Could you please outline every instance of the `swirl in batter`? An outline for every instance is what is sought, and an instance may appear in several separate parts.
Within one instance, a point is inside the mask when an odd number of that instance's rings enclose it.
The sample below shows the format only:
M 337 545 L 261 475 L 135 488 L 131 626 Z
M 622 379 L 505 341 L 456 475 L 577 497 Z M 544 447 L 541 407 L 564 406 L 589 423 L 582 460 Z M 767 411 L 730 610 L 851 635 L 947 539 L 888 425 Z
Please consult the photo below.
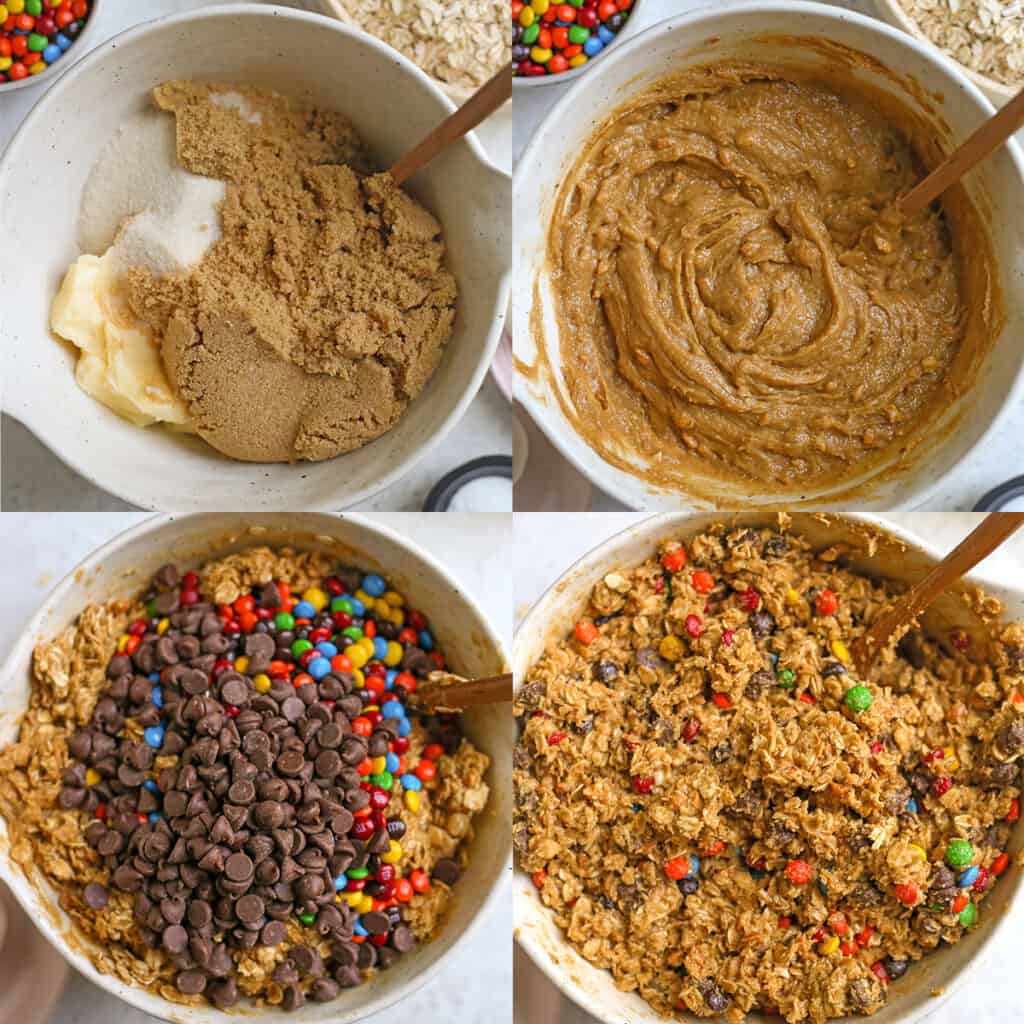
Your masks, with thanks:
M 599 452 L 625 452 L 650 466 L 650 478 L 679 484 L 689 470 L 782 491 L 844 480 L 863 469 L 864 460 L 882 461 L 911 448 L 921 429 L 969 383 L 991 335 L 994 310 L 991 249 L 977 214 L 963 194 L 905 221 L 893 212 L 893 201 L 927 172 L 913 128 L 902 132 L 890 109 L 852 88 L 754 64 L 696 69 L 664 81 L 615 112 L 594 134 L 562 187 L 549 237 L 549 267 L 557 310 L 562 368 L 580 430 Z

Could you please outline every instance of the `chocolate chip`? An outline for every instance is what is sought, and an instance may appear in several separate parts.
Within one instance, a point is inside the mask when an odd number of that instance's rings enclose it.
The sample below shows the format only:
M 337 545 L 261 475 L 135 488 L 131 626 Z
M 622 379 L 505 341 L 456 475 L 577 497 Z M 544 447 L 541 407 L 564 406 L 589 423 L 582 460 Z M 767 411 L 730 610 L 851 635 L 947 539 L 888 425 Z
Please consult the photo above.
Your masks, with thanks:
M 305 996 L 301 989 L 294 985 L 290 985 L 284 991 L 282 1002 L 282 1007 L 287 1011 L 292 1011 L 299 1008 L 305 1004 Z
M 272 980 L 279 985 L 285 986 L 297 983 L 300 977 L 299 973 L 292 960 L 284 960 L 276 966 L 272 974 Z
M 164 591 L 178 587 L 180 580 L 180 576 L 179 571 L 176 565 L 172 563 L 166 563 L 157 570 L 153 577 L 153 583 L 159 590 Z
M 123 655 L 115 655 L 108 664 L 106 672 L 107 678 L 113 680 L 117 679 L 131 672 L 132 668 L 132 663 L 130 657 Z
M 200 929 L 204 928 L 210 924 L 212 920 L 212 910 L 209 904 L 203 900 L 194 900 L 189 905 L 187 913 L 190 924 L 196 929 Z
M 762 696 L 764 692 L 772 687 L 775 683 L 775 679 L 772 673 L 766 670 L 759 670 L 751 675 L 745 687 L 744 694 L 748 699 L 757 700 Z
M 340 990 L 338 983 L 332 979 L 324 978 L 319 978 L 312 986 L 309 992 L 310 998 L 317 1002 L 327 1002 L 336 998 Z
M 87 759 L 91 751 L 92 745 L 92 735 L 88 729 L 79 729 L 69 737 L 67 744 L 70 755 L 79 760 L 83 760 Z
M 111 878 L 114 885 L 119 889 L 126 892 L 135 892 L 142 888 L 143 877 L 137 870 L 126 864 L 121 864 L 115 870 Z
M 213 1004 L 220 1009 L 227 1009 L 237 1004 L 239 999 L 237 984 L 232 978 L 224 978 L 208 984 L 206 995 Z
M 286 927 L 284 923 L 276 920 L 271 920 L 262 929 L 260 933 L 259 941 L 262 946 L 273 947 L 282 943 L 286 937 Z
M 435 865 L 432 872 L 432 877 L 441 881 L 449 886 L 454 885 L 461 875 L 461 870 L 458 864 L 453 860 L 449 858 L 442 858 Z
M 403 953 L 410 951 L 415 944 L 415 939 L 410 929 L 405 924 L 400 924 L 394 931 L 391 937 L 391 943 L 396 950 Z
M 883 960 L 883 965 L 890 979 L 896 980 L 905 974 L 909 965 L 909 961 L 895 959 L 891 957 L 885 957 Z
M 166 617 L 176 612 L 179 608 L 180 602 L 178 593 L 172 591 L 168 591 L 156 596 L 154 600 L 154 610 L 158 616 Z
M 60 792 L 58 798 L 58 803 L 61 808 L 70 810 L 79 807 L 85 802 L 87 794 L 85 788 L 75 787 L 64 787 Z
M 188 995 L 196 995 L 202 993 L 206 987 L 207 980 L 204 974 L 198 970 L 187 970 L 179 973 L 176 979 L 176 986 L 181 993 Z
M 185 928 L 178 924 L 171 924 L 163 930 L 162 937 L 162 944 L 164 949 L 168 952 L 174 954 L 183 952 L 188 947 L 188 935 Z
M 113 830 L 109 830 L 99 837 L 96 847 L 98 853 L 103 857 L 113 856 L 120 852 L 124 847 L 125 843 L 125 838 L 118 832 Z
M 385 934 L 389 931 L 390 923 L 387 915 L 377 911 L 372 911 L 361 916 L 361 922 L 364 928 L 372 935 Z
M 196 669 L 190 669 L 181 677 L 180 686 L 184 693 L 194 696 L 204 693 L 209 689 L 209 679 L 205 673 Z
M 107 888 L 103 885 L 95 882 L 87 884 L 83 893 L 83 898 L 87 906 L 94 910 L 102 910 L 108 905 L 109 894 Z
M 342 768 L 342 758 L 338 753 L 333 750 L 325 750 L 318 755 L 315 762 L 315 769 L 317 777 L 329 780 L 334 779 L 340 772 Z
M 357 986 L 361 983 L 362 977 L 360 970 L 354 963 L 339 965 L 333 975 L 334 979 L 341 988 L 349 988 Z
M 290 723 L 295 723 L 304 716 L 306 708 L 305 704 L 298 696 L 292 695 L 287 697 L 281 702 L 280 709 L 282 716 Z
M 237 852 L 228 857 L 224 865 L 224 873 L 228 879 L 237 882 L 243 881 L 251 877 L 254 871 L 253 862 L 249 856 L 242 852 Z
M 221 695 L 222 699 L 226 704 L 236 706 L 242 706 L 248 702 L 250 694 L 250 687 L 241 679 L 232 678 L 222 684 L 221 689 Z
M 297 945 L 290 950 L 289 955 L 296 966 L 303 974 L 313 976 L 320 976 L 322 972 L 322 962 L 319 952 L 305 945 Z
M 360 764 L 367 755 L 367 748 L 366 741 L 360 737 L 350 733 L 342 739 L 340 749 L 340 757 L 345 764 L 353 766 Z
M 262 921 L 264 914 L 264 904 L 261 898 L 252 893 L 241 898 L 236 905 L 235 910 L 239 920 L 248 925 L 254 925 Z
M 283 823 L 285 816 L 284 808 L 279 801 L 268 800 L 257 803 L 254 809 L 254 817 L 259 824 L 265 827 L 275 828 Z

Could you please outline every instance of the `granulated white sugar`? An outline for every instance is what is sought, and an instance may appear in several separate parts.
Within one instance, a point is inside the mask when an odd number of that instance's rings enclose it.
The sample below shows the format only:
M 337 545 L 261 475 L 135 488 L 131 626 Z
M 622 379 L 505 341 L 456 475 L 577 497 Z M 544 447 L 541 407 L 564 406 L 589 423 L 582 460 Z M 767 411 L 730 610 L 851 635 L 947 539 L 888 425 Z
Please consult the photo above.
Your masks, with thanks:
M 448 511 L 455 512 L 501 512 L 510 510 L 512 502 L 512 480 L 504 477 L 487 476 L 471 481 L 457 491 L 452 497 Z
M 85 185 L 78 226 L 79 244 L 84 252 L 100 255 L 113 246 L 113 269 L 118 272 L 140 265 L 160 275 L 190 267 L 200 261 L 210 245 L 221 236 L 218 209 L 227 189 L 222 181 L 201 177 L 184 170 L 177 162 L 174 119 L 156 110 L 145 110 L 127 118 L 94 166 Z
M 263 122 L 263 113 L 253 109 L 245 97 L 238 92 L 230 92 L 215 93 L 210 96 L 210 101 L 216 105 L 228 109 L 232 109 L 238 112 L 242 118 L 252 124 L 259 125 Z

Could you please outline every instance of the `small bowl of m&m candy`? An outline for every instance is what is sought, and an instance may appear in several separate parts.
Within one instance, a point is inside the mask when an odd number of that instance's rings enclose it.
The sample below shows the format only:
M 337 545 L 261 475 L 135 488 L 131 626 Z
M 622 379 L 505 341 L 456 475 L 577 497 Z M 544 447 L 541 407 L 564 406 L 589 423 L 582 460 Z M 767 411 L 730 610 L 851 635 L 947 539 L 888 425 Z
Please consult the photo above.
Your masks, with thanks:
M 62 66 L 68 52 L 79 43 L 85 33 L 95 21 L 95 8 L 98 0 L 0 0 L 0 93 L 34 83 L 56 66 Z
M 565 81 L 578 76 L 599 56 L 616 41 L 630 23 L 630 17 L 640 0 L 569 0 L 559 3 L 548 0 L 511 0 L 512 28 L 512 67 L 514 82 L 518 85 L 531 85 Z

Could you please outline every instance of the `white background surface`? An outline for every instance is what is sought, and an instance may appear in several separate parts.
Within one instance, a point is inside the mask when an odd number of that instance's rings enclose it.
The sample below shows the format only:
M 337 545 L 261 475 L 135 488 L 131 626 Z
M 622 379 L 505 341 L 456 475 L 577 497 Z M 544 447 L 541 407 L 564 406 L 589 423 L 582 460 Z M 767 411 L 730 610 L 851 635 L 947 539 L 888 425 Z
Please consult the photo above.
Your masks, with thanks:
M 4 416 L 2 439 L 3 477 L 3 509 L 10 511 L 54 511 L 72 509 L 83 511 L 122 510 L 134 508 L 93 485 L 66 466 L 17 421 Z M 472 405 L 441 448 L 428 455 L 403 479 L 350 511 L 418 510 L 431 487 L 449 471 L 478 456 L 512 453 L 509 406 L 489 376 Z M 96 46 L 130 26 L 162 15 L 210 6 L 209 0 L 102 0 L 97 8 L 98 26 L 89 46 Z M 20 122 L 49 86 L 47 81 L 0 96 L 0 152 L 4 149 Z M 511 106 L 507 105 L 477 131 L 493 162 L 509 171 L 511 167 Z M 281 4 L 320 11 L 318 0 L 279 0 Z M 73 48 L 68 66 L 85 54 Z M 40 343 L 47 343 L 47 336 L 41 334 Z M 75 386 L 69 376 L 68 387 Z
M 515 589 L 517 624 L 537 599 L 582 555 L 617 533 L 645 517 L 635 513 L 612 513 L 572 516 L 561 514 L 515 513 L 515 546 L 518 553 Z M 1000 945 L 958 993 L 928 1018 L 931 1024 L 1006 1024 L 1024 1020 L 1024 997 L 1021 986 L 1020 950 L 1024 947 L 1024 918 L 1019 918 Z M 592 1019 L 559 993 L 525 956 L 516 956 L 516 1024 L 588 1024 Z M 945 553 L 959 542 L 979 521 L 980 515 L 932 514 L 891 516 L 891 520 Z M 981 565 L 986 575 L 1019 586 L 1024 569 L 1024 529 Z M 524 1013 L 520 1007 L 527 1003 L 531 1009 Z
M 8 648 L 51 588 L 87 554 L 125 529 L 146 518 L 148 514 L 110 514 L 4 515 L 0 521 L 0 549 L 3 553 L 2 573 L 11 585 L 0 590 L 0 651 Z M 476 934 L 473 946 L 454 953 L 439 976 L 398 1007 L 367 1019 L 364 1024 L 398 1024 L 399 1019 L 426 1024 L 497 1024 L 511 1019 L 512 985 L 511 938 L 511 897 L 508 885 L 505 903 Z M 511 520 L 510 515 L 393 515 L 376 515 L 373 520 L 403 533 L 442 562 L 482 606 L 496 628 L 510 644 L 512 617 L 512 579 L 508 573 Z M 74 973 L 49 1024 L 149 1024 L 156 1019 L 125 1005 Z M 4 965 L 0 958 L 0 985 L 3 981 Z M 0 1024 L 21 1024 L 3 1019 Z
M 1024 434 L 1024 406 L 1016 409 L 1006 420 L 999 431 L 987 440 L 984 449 L 962 463 L 930 501 L 919 507 L 933 511 L 970 510 L 984 494 L 1010 477 L 1024 473 L 1024 459 L 1021 455 L 1020 437 Z M 514 159 L 518 158 L 548 111 L 571 88 L 572 82 L 516 90 L 514 94 Z M 669 17 L 708 5 L 709 0 L 638 0 L 632 19 L 631 35 Z M 624 506 L 609 495 L 595 488 L 590 508 L 594 511 L 622 510 Z M 835 0 L 834 5 L 870 15 L 875 14 L 871 0 Z M 714 7 L 727 6 L 730 0 L 717 0 Z M 525 216 L 525 211 L 515 208 L 515 217 Z M 1023 131 L 1016 134 L 1019 142 L 1024 138 Z M 524 409 L 519 415 L 527 415 Z M 517 509 L 523 506 L 517 501 Z

